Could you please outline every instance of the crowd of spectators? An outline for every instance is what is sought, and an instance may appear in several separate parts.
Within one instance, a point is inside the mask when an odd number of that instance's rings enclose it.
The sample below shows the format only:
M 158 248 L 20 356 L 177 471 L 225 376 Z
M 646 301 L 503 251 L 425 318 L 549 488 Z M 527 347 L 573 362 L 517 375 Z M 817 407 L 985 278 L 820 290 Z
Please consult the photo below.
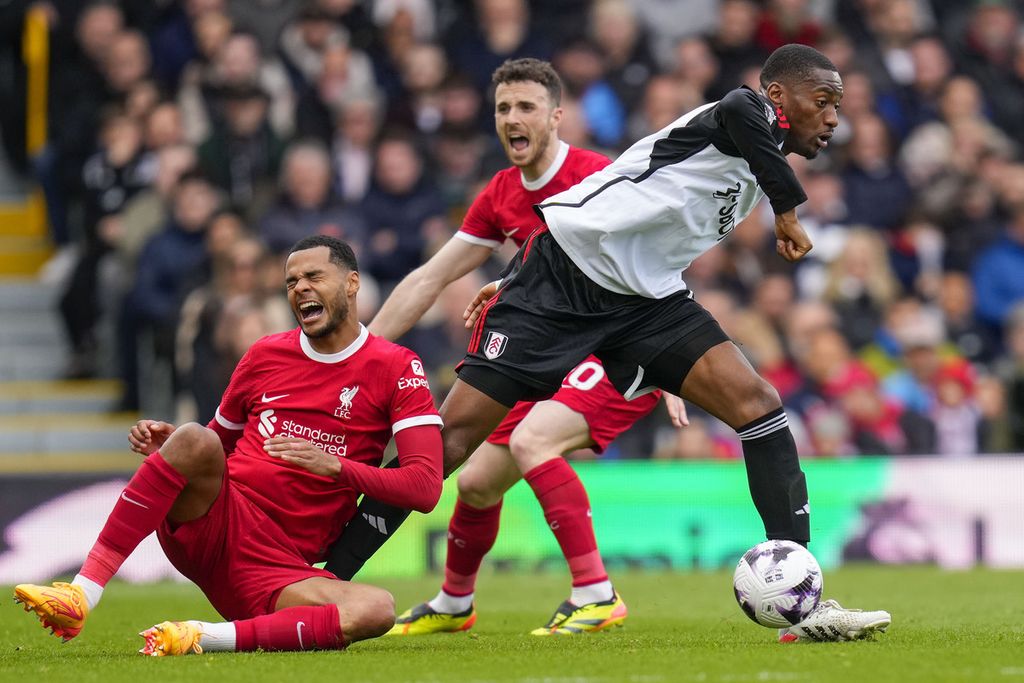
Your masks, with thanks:
M 482 185 L 506 162 L 492 132 L 490 74 L 506 57 L 550 58 L 566 82 L 562 139 L 613 156 L 634 141 L 743 83 L 755 88 L 765 55 L 787 41 L 816 45 L 839 67 L 845 84 L 840 126 L 826 153 L 812 162 L 790 157 L 810 199 L 798 211 L 816 247 L 805 261 L 792 266 L 775 255 L 768 203 L 689 269 L 686 282 L 784 399 L 804 456 L 935 453 L 950 456 L 1024 451 L 1024 10 L 1020 2 L 929 0 L 241 0 L 49 2 L 52 41 L 49 145 L 31 164 L 46 198 L 64 287 L 60 305 L 74 353 L 68 376 L 93 375 L 106 318 L 125 391 L 121 408 L 137 409 L 151 399 L 140 377 L 154 363 L 174 368 L 174 391 L 185 416 L 209 420 L 234 364 L 253 339 L 293 325 L 282 299 L 281 255 L 297 238 L 317 232 L 339 236 L 353 244 L 363 267 L 361 315 L 367 321 L 394 284 L 449 238 Z M 696 412 L 689 428 L 674 432 L 660 414 L 625 435 L 613 453 L 625 457 L 740 457 L 734 432 Z M 405 339 L 428 361 L 435 391 L 443 396 L 467 341 L 454 304 L 445 305 Z

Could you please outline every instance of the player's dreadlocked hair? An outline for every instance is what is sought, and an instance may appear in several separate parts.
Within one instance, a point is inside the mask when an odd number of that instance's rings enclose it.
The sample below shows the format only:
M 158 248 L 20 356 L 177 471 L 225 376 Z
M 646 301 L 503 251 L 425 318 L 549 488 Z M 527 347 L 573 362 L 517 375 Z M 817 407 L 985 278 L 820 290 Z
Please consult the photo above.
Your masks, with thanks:
M 766 87 L 773 81 L 789 83 L 799 82 L 809 78 L 814 70 L 819 69 L 838 72 L 837 68 L 824 54 L 809 46 L 798 44 L 787 44 L 777 49 L 769 56 L 762 69 L 760 76 L 760 83 L 762 87 Z
M 327 247 L 330 251 L 330 262 L 344 268 L 355 272 L 359 271 L 357 260 L 352 248 L 345 242 L 334 237 L 323 235 L 313 235 L 301 239 L 291 247 L 289 254 L 322 246 Z
M 562 87 L 561 79 L 549 62 L 533 58 L 508 59 L 494 71 L 491 81 L 493 86 L 516 82 L 535 82 L 545 87 L 554 106 L 560 106 Z

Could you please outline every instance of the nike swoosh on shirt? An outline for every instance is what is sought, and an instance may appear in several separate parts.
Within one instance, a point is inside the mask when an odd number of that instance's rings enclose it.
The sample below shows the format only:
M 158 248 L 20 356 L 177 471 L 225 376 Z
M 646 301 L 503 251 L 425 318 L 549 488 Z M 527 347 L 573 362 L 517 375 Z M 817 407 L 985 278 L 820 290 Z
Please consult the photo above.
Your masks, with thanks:
M 127 497 L 123 490 L 120 497 L 124 500 L 130 503 L 145 509 L 149 509 L 149 506 L 137 501 Z
M 501 231 L 506 239 L 511 239 L 516 232 L 517 232 L 518 228 L 514 228 L 510 230 L 501 229 Z
M 288 396 L 290 395 L 288 393 L 275 396 L 268 396 L 265 392 L 262 396 L 262 402 L 266 403 L 275 401 Z

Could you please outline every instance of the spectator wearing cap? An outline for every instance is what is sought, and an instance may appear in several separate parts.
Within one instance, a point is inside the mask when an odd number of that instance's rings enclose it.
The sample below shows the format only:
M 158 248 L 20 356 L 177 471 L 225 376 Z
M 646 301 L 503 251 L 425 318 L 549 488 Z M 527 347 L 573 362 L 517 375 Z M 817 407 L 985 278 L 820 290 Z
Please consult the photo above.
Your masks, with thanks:
M 936 454 L 950 456 L 967 456 L 977 454 L 979 447 L 979 440 L 982 417 L 975 395 L 975 380 L 973 371 L 967 361 L 955 360 L 943 364 L 935 375 L 933 382 L 935 401 L 929 415 L 936 429 Z
M 220 94 L 224 115 L 223 124 L 215 125 L 211 134 L 199 149 L 199 161 L 201 170 L 215 185 L 226 192 L 231 204 L 245 210 L 248 218 L 253 219 L 262 214 L 274 195 L 274 185 L 285 143 L 271 129 L 268 118 L 269 97 L 262 89 L 254 85 L 240 85 L 224 89 Z

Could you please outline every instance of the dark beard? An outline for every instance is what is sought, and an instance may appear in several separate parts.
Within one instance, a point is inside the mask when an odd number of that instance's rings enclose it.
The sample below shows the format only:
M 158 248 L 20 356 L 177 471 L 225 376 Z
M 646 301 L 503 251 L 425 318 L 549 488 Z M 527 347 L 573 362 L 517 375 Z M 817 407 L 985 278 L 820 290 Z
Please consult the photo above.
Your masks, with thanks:
M 333 334 L 343 323 L 347 318 L 349 310 L 346 299 L 340 298 L 333 310 L 335 311 L 330 317 L 325 325 L 318 331 L 311 333 L 305 333 L 308 338 L 313 339 L 319 339 Z

